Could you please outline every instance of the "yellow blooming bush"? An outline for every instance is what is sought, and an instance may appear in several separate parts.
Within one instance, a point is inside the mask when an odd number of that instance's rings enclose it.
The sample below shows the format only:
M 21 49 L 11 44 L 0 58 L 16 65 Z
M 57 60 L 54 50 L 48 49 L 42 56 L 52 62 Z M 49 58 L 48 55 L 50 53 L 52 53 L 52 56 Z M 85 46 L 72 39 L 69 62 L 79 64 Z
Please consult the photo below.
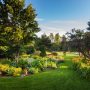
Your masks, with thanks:
M 57 66 L 55 62 L 50 61 L 48 62 L 47 63 L 47 68 L 53 68 L 53 69 L 57 68 Z
M 79 62 L 84 58 L 82 57 L 81 57 L 77 56 L 79 57 L 75 57 L 71 60 L 74 62 Z
M 14 61 L 11 61 L 8 63 L 5 61 L 5 63 L 0 62 L 1 63 L 3 64 L 0 64 L 0 75 L 5 76 L 20 76 L 22 74 L 27 75 L 32 73 L 33 74 L 43 71 L 50 69 L 56 69 L 57 67 L 57 63 L 58 65 L 57 61 L 51 58 L 45 57 L 41 58 L 43 57 L 38 56 L 34 55 L 36 56 L 32 55 L 30 58 L 25 60 L 20 58 L 18 62 L 18 63 Z M 6 62 L 7 64 L 5 64 Z
M 7 64 L 4 65 L 0 64 L 0 70 L 1 72 L 5 72 L 9 69 L 9 65 Z
M 20 68 L 15 68 L 13 69 L 14 71 L 13 76 L 20 76 L 22 71 L 22 69 Z
M 73 69 L 79 73 L 81 77 L 85 78 L 89 80 L 90 80 L 90 64 L 88 64 L 89 62 L 88 60 L 88 63 L 82 61 L 85 60 L 81 57 L 77 57 L 73 59 Z
M 0 64 L 0 71 L 2 75 L 15 76 L 20 76 L 22 72 L 22 69 L 21 68 L 17 68 L 12 66 L 10 66 L 7 64 Z

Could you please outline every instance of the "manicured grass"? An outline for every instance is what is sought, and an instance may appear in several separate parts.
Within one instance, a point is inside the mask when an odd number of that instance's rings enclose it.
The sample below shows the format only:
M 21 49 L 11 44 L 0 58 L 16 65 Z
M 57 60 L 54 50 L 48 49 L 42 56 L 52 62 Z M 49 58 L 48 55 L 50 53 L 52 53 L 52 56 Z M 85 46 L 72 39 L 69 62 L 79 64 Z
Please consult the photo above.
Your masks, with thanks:
M 90 82 L 83 79 L 79 77 L 79 75 L 74 71 L 73 71 L 71 67 L 72 67 L 72 63 L 70 59 L 74 56 L 70 55 L 72 56 L 67 55 L 65 58 L 65 62 L 61 64 L 60 65 L 58 69 L 44 72 L 42 73 L 37 74 L 25 77 L 11 78 L 12 77 L 8 78 L 0 78 L 0 90 L 90 90 Z

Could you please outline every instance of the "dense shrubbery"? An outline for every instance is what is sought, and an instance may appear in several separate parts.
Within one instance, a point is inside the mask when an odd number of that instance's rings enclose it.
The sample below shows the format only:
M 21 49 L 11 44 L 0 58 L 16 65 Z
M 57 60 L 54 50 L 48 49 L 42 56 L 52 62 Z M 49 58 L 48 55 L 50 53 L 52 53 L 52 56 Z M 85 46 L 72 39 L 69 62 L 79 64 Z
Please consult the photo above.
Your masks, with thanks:
M 22 69 L 20 67 L 18 68 L 11 66 L 10 66 L 7 64 L 0 64 L 0 73 L 1 75 L 6 76 L 6 75 L 9 76 L 20 76 L 22 72 Z
M 29 73 L 34 74 L 39 73 L 39 69 L 37 68 L 32 67 L 29 69 Z
M 90 63 L 88 62 L 83 62 L 83 58 L 77 57 L 79 58 L 74 58 L 73 61 L 73 69 L 79 73 L 81 77 L 85 78 L 86 79 L 90 80 Z
M 51 69 L 57 68 L 57 64 L 53 59 L 45 57 L 44 58 L 37 56 L 31 56 L 35 59 L 37 59 L 31 63 L 31 66 L 34 67 L 38 68 L 42 71 L 46 69 L 47 68 L 53 68 Z
M 53 69 L 57 68 L 57 66 L 55 62 L 50 61 L 50 62 L 47 63 L 47 67 L 49 68 L 53 68 Z
M 6 62 L 9 62 L 7 64 L 4 62 L 1 62 L 0 67 L 0 74 L 3 76 L 19 76 L 23 74 L 25 75 L 38 73 L 43 71 L 47 70 L 47 68 L 53 69 L 57 68 L 57 63 L 53 60 L 49 58 L 45 57 L 43 58 L 39 56 L 34 56 L 36 55 L 32 56 L 31 56 L 27 59 L 21 59 L 17 62 L 8 60 Z
M 41 57 L 45 57 L 46 55 L 46 50 L 44 45 L 41 45 L 43 46 L 39 46 L 41 47 L 39 48 L 41 52 L 40 55 Z

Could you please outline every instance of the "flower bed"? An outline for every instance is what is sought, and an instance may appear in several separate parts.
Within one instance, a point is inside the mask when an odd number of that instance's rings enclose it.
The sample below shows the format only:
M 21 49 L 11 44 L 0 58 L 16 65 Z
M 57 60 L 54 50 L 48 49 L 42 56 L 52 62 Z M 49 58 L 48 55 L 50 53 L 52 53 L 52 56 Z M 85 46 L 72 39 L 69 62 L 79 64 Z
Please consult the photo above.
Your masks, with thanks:
M 0 64 L 0 74 L 3 76 L 20 76 L 22 72 L 22 69 L 20 67 L 18 68 L 11 66 L 10 66 L 7 64 Z
M 5 76 L 19 76 L 23 75 L 26 76 L 24 75 L 34 74 L 47 70 L 49 69 L 47 68 L 52 69 L 56 69 L 57 67 L 57 62 L 53 61 L 53 59 L 45 57 L 46 58 L 44 58 L 37 56 L 32 56 L 27 59 L 20 59 L 18 62 L 18 63 L 14 61 L 10 61 L 10 59 L 8 64 L 4 63 L 6 64 L 2 63 L 0 65 L 0 75 Z

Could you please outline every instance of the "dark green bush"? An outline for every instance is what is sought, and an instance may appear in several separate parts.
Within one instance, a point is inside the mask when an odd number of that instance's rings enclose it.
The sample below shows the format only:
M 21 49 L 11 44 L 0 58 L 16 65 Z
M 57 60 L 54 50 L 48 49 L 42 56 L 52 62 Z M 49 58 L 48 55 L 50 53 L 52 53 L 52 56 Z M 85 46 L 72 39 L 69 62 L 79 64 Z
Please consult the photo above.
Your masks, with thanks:
M 17 62 L 19 63 L 16 63 L 16 67 L 21 67 L 23 69 L 30 67 L 30 64 L 26 61 L 28 60 L 24 60 L 22 59 Z
M 32 46 L 30 46 L 27 51 L 27 54 L 33 54 L 35 52 L 35 48 Z
M 44 45 L 40 46 L 40 51 L 41 51 L 40 55 L 41 57 L 45 57 L 46 55 L 46 50 Z
M 42 72 L 43 71 L 45 67 L 45 61 L 41 60 L 35 60 L 35 61 L 31 63 L 31 67 L 39 68 Z

